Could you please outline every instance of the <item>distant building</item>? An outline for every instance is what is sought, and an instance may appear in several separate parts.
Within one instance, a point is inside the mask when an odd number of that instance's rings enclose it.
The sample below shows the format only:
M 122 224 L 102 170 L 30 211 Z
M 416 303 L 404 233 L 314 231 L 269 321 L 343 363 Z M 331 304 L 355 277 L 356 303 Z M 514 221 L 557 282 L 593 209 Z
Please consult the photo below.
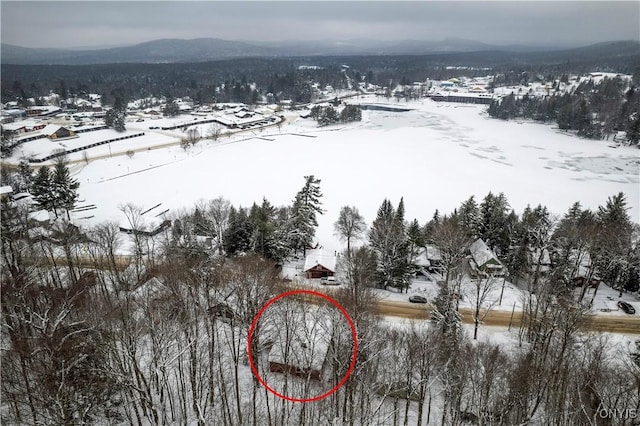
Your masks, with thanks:
M 3 124 L 2 128 L 3 132 L 8 132 L 17 135 L 33 132 L 40 130 L 46 127 L 46 123 L 38 121 L 30 120 L 22 120 L 18 121 L 15 121 L 11 123 Z
M 55 140 L 68 139 L 78 137 L 74 131 L 66 127 L 58 125 L 48 125 L 42 129 L 41 128 L 41 133 L 51 140 Z
M 549 251 L 545 248 L 541 249 L 535 249 L 530 252 L 530 258 L 531 272 L 533 273 L 537 272 L 543 275 L 548 274 L 551 270 L 551 260 Z
M 26 115 L 31 117 L 36 116 L 51 116 L 62 112 L 61 108 L 53 106 L 32 106 L 27 108 Z
M 575 287 L 582 287 L 586 285 L 591 288 L 595 288 L 597 289 L 601 281 L 600 277 L 596 273 L 592 265 L 592 261 L 588 252 L 576 250 L 572 250 L 570 257 L 571 261 L 578 263 L 577 267 L 574 271 L 571 281 Z
M 453 102 L 460 103 L 483 104 L 490 104 L 493 99 L 493 95 L 488 93 L 481 93 L 459 92 L 449 92 L 444 94 L 442 93 L 436 93 L 430 96 L 432 100 L 438 102 Z

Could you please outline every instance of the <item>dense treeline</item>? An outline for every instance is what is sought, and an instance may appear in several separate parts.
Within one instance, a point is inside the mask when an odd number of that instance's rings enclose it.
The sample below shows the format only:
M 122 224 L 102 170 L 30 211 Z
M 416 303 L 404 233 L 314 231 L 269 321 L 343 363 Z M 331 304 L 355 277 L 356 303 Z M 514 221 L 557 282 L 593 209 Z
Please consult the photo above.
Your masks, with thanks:
M 592 139 L 607 138 L 618 131 L 625 131 L 627 139 L 631 144 L 638 144 L 640 137 L 640 69 L 633 74 L 631 81 L 619 77 L 605 78 L 596 84 L 591 80 L 581 81 L 570 94 L 558 92 L 560 84 L 568 83 L 568 76 L 564 75 L 559 82 L 554 82 L 553 92 L 543 97 L 533 96 L 527 93 L 512 93 L 501 99 L 492 102 L 488 110 L 489 116 L 502 119 L 525 118 L 543 122 L 555 122 L 561 130 L 575 130 L 578 135 Z
M 514 53 L 510 52 L 480 52 L 424 55 L 304 57 L 288 58 L 247 58 L 198 63 L 146 64 L 114 64 L 73 66 L 51 65 L 33 66 L 2 64 L 2 102 L 42 97 L 50 92 L 76 94 L 97 93 L 105 95 L 105 105 L 113 102 L 113 90 L 124 90 L 127 99 L 140 99 L 154 96 L 179 97 L 188 96 L 198 102 L 239 102 L 252 103 L 258 97 L 273 93 L 275 100 L 290 99 L 298 103 L 307 103 L 312 95 L 310 82 L 318 83 L 320 87 L 347 88 L 347 84 L 342 65 L 347 63 L 352 79 L 382 86 L 405 84 L 426 79 L 441 80 L 462 76 L 474 77 L 498 74 L 506 76 L 505 85 L 524 80 L 532 81 L 541 75 L 550 78 L 564 74 L 582 74 L 594 71 L 606 71 L 632 74 L 640 65 L 640 56 L 634 43 L 623 42 L 605 47 L 571 51 Z M 300 65 L 313 67 L 300 69 Z

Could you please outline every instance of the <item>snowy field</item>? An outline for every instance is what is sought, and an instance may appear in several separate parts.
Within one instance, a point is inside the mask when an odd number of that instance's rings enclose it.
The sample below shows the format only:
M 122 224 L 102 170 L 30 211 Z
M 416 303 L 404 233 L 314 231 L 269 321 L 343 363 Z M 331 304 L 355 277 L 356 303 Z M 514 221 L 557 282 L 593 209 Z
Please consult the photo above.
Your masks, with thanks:
M 119 206 L 130 202 L 147 209 L 161 202 L 163 210 L 189 208 L 198 200 L 223 196 L 236 205 L 249 206 L 265 197 L 275 205 L 290 204 L 304 182 L 303 176 L 313 174 L 320 178 L 325 214 L 318 219 L 317 239 L 325 249 L 342 250 L 343 246 L 332 233 L 341 206 L 357 206 L 370 225 L 383 199 L 388 197 L 395 205 L 404 196 L 407 220 L 416 218 L 424 224 L 437 208 L 441 213 L 449 213 L 472 194 L 479 202 L 489 192 L 504 192 L 513 208 L 520 214 L 527 204 L 544 204 L 555 214 L 562 215 L 574 201 L 580 201 L 584 207 L 595 209 L 619 191 L 626 193 L 632 219 L 640 223 L 640 149 L 622 146 L 613 148 L 611 142 L 581 139 L 542 124 L 498 121 L 487 117 L 483 106 L 437 103 L 426 100 L 399 104 L 416 109 L 405 112 L 363 111 L 363 122 L 318 129 L 312 119 L 291 120 L 280 129 L 273 127 L 258 133 L 245 132 L 213 141 L 204 141 L 186 152 L 177 146 L 159 150 L 137 152 L 132 158 L 122 156 L 94 161 L 75 172 L 80 185 L 80 198 L 98 206 L 88 224 L 111 220 L 119 222 L 124 218 Z M 359 98 L 362 102 L 375 100 Z

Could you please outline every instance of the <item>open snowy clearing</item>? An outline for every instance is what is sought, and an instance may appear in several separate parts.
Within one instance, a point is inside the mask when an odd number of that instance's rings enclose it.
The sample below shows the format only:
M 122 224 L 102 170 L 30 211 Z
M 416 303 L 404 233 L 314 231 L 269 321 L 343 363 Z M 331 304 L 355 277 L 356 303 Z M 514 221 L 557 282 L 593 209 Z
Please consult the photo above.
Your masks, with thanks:
M 608 197 L 621 191 L 626 193 L 632 219 L 640 223 L 640 150 L 629 147 L 612 148 L 608 142 L 581 139 L 542 124 L 509 122 L 490 119 L 485 115 L 483 106 L 437 103 L 426 100 L 402 104 L 416 109 L 405 112 L 363 111 L 363 122 L 318 129 L 312 120 L 299 119 L 278 129 L 272 128 L 255 135 L 246 133 L 213 141 L 204 141 L 186 152 L 177 146 L 155 151 L 137 152 L 132 158 L 116 157 L 92 162 L 77 173 L 81 199 L 97 206 L 87 224 L 111 220 L 119 222 L 124 218 L 119 206 L 130 202 L 146 208 L 162 203 L 164 209 L 190 208 L 196 200 L 223 196 L 236 205 L 249 206 L 265 197 L 276 205 L 289 204 L 304 182 L 302 176 L 312 174 L 320 178 L 325 214 L 318 218 L 317 240 L 328 250 L 342 250 L 343 246 L 333 234 L 333 224 L 342 205 L 355 205 L 370 225 L 384 197 L 390 198 L 395 205 L 404 196 L 407 219 L 417 218 L 422 223 L 426 222 L 437 208 L 442 213 L 450 212 L 472 194 L 479 201 L 489 192 L 504 192 L 513 208 L 519 213 L 528 204 L 544 203 L 554 214 L 562 215 L 575 200 L 592 210 L 605 203 Z

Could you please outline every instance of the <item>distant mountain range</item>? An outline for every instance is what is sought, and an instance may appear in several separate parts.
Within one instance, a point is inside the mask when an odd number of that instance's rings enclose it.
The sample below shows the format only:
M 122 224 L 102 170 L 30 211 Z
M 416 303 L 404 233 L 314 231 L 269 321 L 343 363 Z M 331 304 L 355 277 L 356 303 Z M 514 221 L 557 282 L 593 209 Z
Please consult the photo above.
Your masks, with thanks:
M 365 55 L 417 55 L 451 53 L 483 52 L 487 51 L 500 52 L 512 52 L 517 54 L 540 53 L 544 52 L 561 57 L 568 55 L 590 56 L 600 54 L 608 56 L 637 56 L 640 51 L 640 41 L 621 41 L 601 43 L 584 47 L 564 50 L 519 45 L 501 46 L 487 44 L 470 40 L 451 38 L 439 41 L 406 40 L 393 42 L 361 39 L 341 42 L 331 41 L 248 42 L 224 40 L 211 38 L 189 39 L 162 39 L 124 47 L 79 50 L 73 49 L 28 48 L 5 44 L 1 45 L 0 57 L 3 64 L 42 65 L 78 65 L 120 63 L 175 63 L 202 62 L 223 59 L 251 57 L 287 57 L 310 56 Z

